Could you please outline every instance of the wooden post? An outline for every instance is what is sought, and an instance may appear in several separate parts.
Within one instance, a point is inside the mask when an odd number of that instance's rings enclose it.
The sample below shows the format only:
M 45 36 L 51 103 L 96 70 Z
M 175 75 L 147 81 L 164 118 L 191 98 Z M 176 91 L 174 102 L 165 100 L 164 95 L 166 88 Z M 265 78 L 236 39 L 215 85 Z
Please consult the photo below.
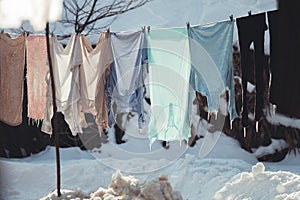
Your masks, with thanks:
M 53 133 L 55 138 L 56 156 L 57 177 L 57 196 L 59 197 L 61 196 L 60 187 L 61 182 L 60 171 L 60 163 L 59 138 L 57 115 L 56 97 L 55 86 L 53 70 L 52 62 L 51 58 L 50 47 L 50 37 L 49 24 L 47 21 L 46 28 L 46 36 L 47 46 L 48 60 L 50 76 L 52 90 L 52 94 L 53 110 L 54 115 L 52 119 Z

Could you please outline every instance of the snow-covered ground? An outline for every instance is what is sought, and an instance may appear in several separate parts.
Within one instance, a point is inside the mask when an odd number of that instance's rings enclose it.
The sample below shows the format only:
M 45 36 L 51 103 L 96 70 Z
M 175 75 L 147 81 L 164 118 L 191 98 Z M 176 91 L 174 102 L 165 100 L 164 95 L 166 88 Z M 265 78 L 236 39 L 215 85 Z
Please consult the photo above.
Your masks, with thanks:
M 180 192 L 184 199 L 194 200 L 203 199 L 214 199 L 218 200 L 229 199 L 300 199 L 300 156 L 289 155 L 283 161 L 276 163 L 258 163 L 255 154 L 251 154 L 241 149 L 237 141 L 222 134 L 211 152 L 204 158 L 199 158 L 199 151 L 204 139 L 200 139 L 194 147 L 188 149 L 183 142 L 170 142 L 170 149 L 163 149 L 158 141 L 150 151 L 147 139 L 127 136 L 127 143 L 120 145 L 114 144 L 113 139 L 101 147 L 101 153 L 96 151 L 83 151 L 75 147 L 61 149 L 61 172 L 63 192 L 79 194 L 84 194 L 88 197 L 92 193 L 97 191 L 100 187 L 107 188 L 111 182 L 113 174 L 119 169 L 124 176 L 135 176 L 141 183 L 166 175 L 174 190 Z M 56 186 L 55 148 L 48 147 L 44 152 L 21 159 L 0 159 L 1 173 L 1 181 L 0 186 L 1 190 L 0 199 L 39 199 L 54 191 Z M 280 142 L 274 141 L 269 148 L 264 148 L 265 152 L 280 146 Z M 108 134 L 111 138 L 112 131 Z
M 256 156 L 268 152 L 272 152 L 285 146 L 285 142 L 277 140 L 272 140 L 272 144 L 268 147 L 262 147 L 255 150 L 253 154 L 244 151 L 236 140 L 221 134 L 216 144 L 206 157 L 202 158 L 200 151 L 203 143 L 212 136 L 203 134 L 204 138 L 199 140 L 194 147 L 188 148 L 184 142 L 170 142 L 170 149 L 164 149 L 157 140 L 149 149 L 149 141 L 145 135 L 141 135 L 129 128 L 127 134 L 127 143 L 120 145 L 116 145 L 113 140 L 113 131 L 109 132 L 110 142 L 102 145 L 101 149 L 95 149 L 91 151 L 83 151 L 78 148 L 69 148 L 61 149 L 61 162 L 62 192 L 67 196 L 72 194 L 78 197 L 87 198 L 101 187 L 106 189 L 111 184 L 113 174 L 119 169 L 127 181 L 129 175 L 137 177 L 140 183 L 156 179 L 162 175 L 166 175 L 174 190 L 179 191 L 185 200 L 212 199 L 218 200 L 229 199 L 274 199 L 278 200 L 285 199 L 300 199 L 300 155 L 288 155 L 283 161 L 276 163 L 258 163 Z M 188 20 L 192 25 L 209 23 L 228 19 L 229 15 L 233 14 L 234 18 L 246 15 L 251 10 L 253 14 L 276 9 L 276 0 L 191 0 L 187 1 L 173 0 L 155 0 L 144 7 L 128 13 L 117 18 L 111 26 L 111 31 L 124 31 L 138 28 L 142 26 L 148 26 L 160 28 L 184 26 Z M 26 200 L 39 199 L 55 194 L 56 182 L 55 148 L 49 147 L 44 151 L 23 159 L 0 159 L 0 199 Z M 57 34 L 69 31 L 57 26 L 55 30 Z M 268 52 L 268 38 L 266 34 L 266 52 Z M 237 36 L 235 30 L 235 41 Z M 135 181 L 131 176 L 130 180 Z M 97 41 L 98 37 L 93 38 Z

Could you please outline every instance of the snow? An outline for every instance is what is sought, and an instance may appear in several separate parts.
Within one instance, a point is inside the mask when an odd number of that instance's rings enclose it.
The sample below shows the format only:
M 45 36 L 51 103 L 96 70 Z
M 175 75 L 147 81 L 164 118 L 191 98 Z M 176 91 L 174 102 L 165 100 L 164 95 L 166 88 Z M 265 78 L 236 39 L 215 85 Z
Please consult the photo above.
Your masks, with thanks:
M 0 28 L 19 28 L 24 20 L 28 20 L 33 27 L 35 31 L 40 31 L 44 29 L 46 25 L 46 22 L 53 22 L 61 18 L 62 10 L 62 0 L 46 0 L 42 1 L 30 0 L 0 0 Z
M 166 175 L 174 191 L 180 192 L 183 198 L 191 200 L 206 199 L 297 199 L 299 195 L 300 183 L 300 156 L 288 155 L 283 161 L 276 163 L 258 163 L 256 156 L 242 149 L 237 141 L 225 135 L 221 134 L 216 144 L 210 153 L 204 158 L 199 158 L 199 151 L 204 140 L 200 139 L 193 148 L 186 148 L 183 142 L 170 142 L 170 149 L 164 149 L 157 143 L 149 156 L 149 145 L 139 146 L 139 142 L 147 144 L 147 139 L 143 140 L 129 136 L 127 143 L 120 145 L 106 143 L 102 146 L 108 145 L 100 153 L 96 151 L 83 151 L 76 147 L 66 148 L 61 148 L 61 162 L 62 192 L 65 196 L 83 196 L 87 198 L 101 187 L 109 189 L 112 182 L 112 176 L 119 170 L 126 176 L 132 176 L 139 180 L 139 183 L 144 184 L 148 181 L 156 179 L 162 175 Z M 48 147 L 44 152 L 21 159 L 0 159 L 1 173 L 0 185 L 1 189 L 0 199 L 40 199 L 49 195 L 54 199 L 56 183 L 55 152 L 55 147 Z M 100 158 L 105 156 L 111 147 L 112 153 L 109 162 Z M 177 149 L 185 149 L 183 153 L 178 154 Z M 114 149 L 119 149 L 118 154 L 114 154 Z M 136 157 L 135 154 L 140 154 L 140 158 Z M 144 173 L 142 167 L 137 166 L 144 166 Z
M 271 108 L 268 116 L 267 114 L 267 119 L 271 124 L 278 125 L 282 125 L 286 127 L 291 127 L 300 129 L 300 119 L 294 118 L 292 118 L 279 114 L 280 113 L 276 113 L 276 107 L 274 106 L 272 106 L 273 110 Z
M 279 152 L 284 149 L 289 147 L 286 141 L 282 139 L 277 140 L 275 139 L 271 139 L 271 143 L 270 145 L 265 147 L 263 146 L 261 146 L 257 149 L 252 149 L 253 152 L 256 157 L 261 157 L 267 155 L 273 154 L 277 151 Z
M 300 191 L 299 193 L 300 185 L 300 176 L 293 174 L 289 172 L 280 171 L 276 172 L 264 171 L 265 166 L 261 163 L 257 163 L 256 165 L 252 167 L 252 172 L 243 172 L 236 175 L 221 189 L 215 194 L 214 198 L 218 200 L 225 199 L 274 199 L 278 200 L 289 199 L 299 199 Z M 238 191 L 240 192 L 233 193 L 232 191 Z M 240 186 L 243 185 L 243 187 Z

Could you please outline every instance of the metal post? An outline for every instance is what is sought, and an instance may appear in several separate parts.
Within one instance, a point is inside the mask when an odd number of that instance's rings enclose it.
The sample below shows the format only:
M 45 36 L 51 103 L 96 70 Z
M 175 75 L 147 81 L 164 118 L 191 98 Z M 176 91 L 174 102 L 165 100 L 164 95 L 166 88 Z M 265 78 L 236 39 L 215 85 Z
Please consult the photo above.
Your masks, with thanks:
M 56 112 L 57 112 L 56 99 L 55 84 L 54 80 L 53 69 L 50 51 L 50 37 L 49 24 L 47 21 L 46 28 L 46 38 L 47 44 L 48 62 L 49 66 L 50 76 L 52 91 L 53 111 L 54 115 L 52 120 L 53 132 L 55 138 L 56 156 L 57 177 L 57 196 L 59 197 L 61 196 L 60 187 L 61 182 L 60 171 L 60 162 L 59 139 L 58 124 Z

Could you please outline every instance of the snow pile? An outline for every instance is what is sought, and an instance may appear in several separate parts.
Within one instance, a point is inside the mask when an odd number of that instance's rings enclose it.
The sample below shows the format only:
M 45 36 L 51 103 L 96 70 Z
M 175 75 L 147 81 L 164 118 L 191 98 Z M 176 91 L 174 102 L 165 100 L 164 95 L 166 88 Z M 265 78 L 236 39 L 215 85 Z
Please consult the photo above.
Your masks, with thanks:
M 171 185 L 168 181 L 167 177 L 162 175 L 158 179 L 147 181 L 143 184 L 140 184 L 140 181 L 136 178 L 132 176 L 123 176 L 118 170 L 112 177 L 112 181 L 107 190 L 101 187 L 94 193 L 91 194 L 91 200 L 116 200 L 122 199 L 127 200 L 131 199 L 144 200 L 148 199 L 149 200 L 182 200 L 182 195 L 178 192 L 173 192 Z
M 300 199 L 300 176 L 289 172 L 280 171 L 276 172 L 265 171 L 265 167 L 263 163 L 258 163 L 252 167 L 252 172 L 243 172 L 238 174 L 228 181 L 224 187 L 215 193 L 214 200 L 228 199 L 264 199 L 287 200 Z
M 61 190 L 61 196 L 59 197 L 57 197 L 57 190 L 54 191 L 41 199 L 42 200 L 75 200 L 88 199 L 89 197 L 80 190 Z
M 94 200 L 100 200 L 105 199 L 103 200 L 114 199 L 118 199 L 114 197 L 122 197 L 122 199 L 132 199 L 137 196 L 140 192 L 140 183 L 138 179 L 132 176 L 122 176 L 122 175 L 118 170 L 116 173 L 112 175 L 112 180 L 108 188 L 106 189 L 100 187 L 96 192 L 91 194 L 91 199 Z
M 258 163 L 252 167 L 252 173 L 255 178 L 257 176 L 264 173 L 265 171 L 265 165 L 264 167 L 263 163 L 260 162 Z

